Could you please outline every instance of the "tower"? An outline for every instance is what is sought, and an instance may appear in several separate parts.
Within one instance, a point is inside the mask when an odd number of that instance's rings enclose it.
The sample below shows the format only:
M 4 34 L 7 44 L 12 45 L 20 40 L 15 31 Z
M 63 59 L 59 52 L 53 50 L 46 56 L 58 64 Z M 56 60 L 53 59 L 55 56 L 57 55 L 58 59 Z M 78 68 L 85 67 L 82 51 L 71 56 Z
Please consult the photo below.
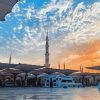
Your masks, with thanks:
M 58 65 L 58 69 L 60 70 L 60 62 Z
M 49 60 L 49 43 L 48 32 L 46 34 L 46 39 L 45 52 L 45 67 L 48 68 L 50 67 Z
M 80 68 L 80 72 L 83 73 L 83 65 L 81 63 Z
M 65 62 L 64 61 L 64 71 L 66 68 Z
M 9 60 L 9 64 L 11 64 L 11 62 L 12 58 L 10 54 Z

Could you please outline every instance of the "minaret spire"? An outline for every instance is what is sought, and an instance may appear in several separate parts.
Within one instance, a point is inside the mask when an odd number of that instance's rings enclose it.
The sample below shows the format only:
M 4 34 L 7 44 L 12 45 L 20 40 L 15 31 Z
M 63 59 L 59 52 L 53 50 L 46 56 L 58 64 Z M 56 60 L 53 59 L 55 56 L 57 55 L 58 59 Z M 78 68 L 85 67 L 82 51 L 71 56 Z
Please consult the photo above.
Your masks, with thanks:
M 10 54 L 9 60 L 9 64 L 11 64 L 12 56 Z
M 66 69 L 66 65 L 64 61 L 64 71 Z
M 50 67 L 49 60 L 49 43 L 48 32 L 46 34 L 46 41 L 45 50 L 46 48 L 45 55 L 45 67 L 49 68 Z
M 60 70 L 60 62 L 58 65 L 58 69 Z
M 83 65 L 81 63 L 80 68 L 80 72 L 83 73 Z

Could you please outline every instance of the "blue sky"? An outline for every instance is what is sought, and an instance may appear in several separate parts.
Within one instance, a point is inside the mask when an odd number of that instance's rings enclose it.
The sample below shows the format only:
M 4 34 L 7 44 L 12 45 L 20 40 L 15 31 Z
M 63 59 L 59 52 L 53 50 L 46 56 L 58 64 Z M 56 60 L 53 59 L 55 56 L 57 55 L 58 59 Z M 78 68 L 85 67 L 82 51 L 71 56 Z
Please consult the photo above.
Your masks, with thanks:
M 1 33 L 2 33 L 2 32 L 6 34 L 3 34 L 5 38 L 6 37 L 12 36 L 13 32 L 12 29 L 15 25 L 15 28 L 19 23 L 20 22 L 16 20 L 20 20 L 23 21 L 24 16 L 20 16 L 22 17 L 19 16 L 17 17 L 16 18 L 15 13 L 12 13 L 8 15 L 10 17 L 6 17 L 6 21 L 4 22 L 0 22 L 1 30 L 0 29 Z M 52 1 L 50 0 L 26 0 L 26 2 L 24 4 L 19 2 L 18 4 L 21 10 L 22 11 L 17 12 L 22 14 L 25 15 L 23 14 L 27 12 L 22 9 L 25 8 L 26 8 L 30 6 L 32 7 L 33 6 L 35 10 L 43 8 L 45 5 L 50 3 Z M 77 7 L 78 4 L 82 2 L 84 2 L 85 5 L 90 5 L 94 3 L 94 2 L 98 0 L 73 0 L 73 7 Z M 23 22 L 25 23 L 21 22 L 24 24 L 28 25 L 30 28 L 33 24 L 37 27 L 39 22 L 38 21 L 40 20 L 36 19 L 34 21 L 34 17 L 33 19 L 26 21 Z M 19 37 L 24 35 L 21 34 L 19 34 L 21 35 L 17 37 L 21 38 Z M 16 31 L 19 33 L 21 33 L 21 32 Z M 24 0 L 20 0 L 22 1 Z M 22 29 L 21 31 L 23 31 Z
M 80 45 L 89 42 L 92 38 L 97 40 L 100 37 L 95 36 L 100 32 L 100 29 L 97 27 L 95 28 L 96 25 L 99 25 L 100 17 L 100 0 L 21 0 L 13 7 L 12 12 L 5 17 L 6 21 L 0 22 L 0 46 L 1 44 L 0 51 L 0 58 L 1 62 L 8 62 L 8 58 L 11 52 L 12 52 L 13 58 L 13 63 L 17 63 L 21 62 L 23 63 L 40 64 L 44 64 L 44 56 L 45 50 L 44 52 L 45 40 L 45 34 L 47 30 L 49 31 L 50 43 L 50 55 L 51 59 L 50 61 L 52 64 L 56 62 L 56 64 L 60 61 L 62 64 L 65 60 L 67 64 L 68 63 L 72 61 L 73 59 L 77 59 L 80 55 L 78 53 L 81 47 Z M 77 45 L 78 50 L 74 52 L 73 48 Z M 68 52 L 68 56 L 67 54 L 64 56 L 63 52 L 66 52 L 64 51 Z M 69 54 L 70 49 L 73 51 Z M 94 28 L 94 31 L 90 30 Z

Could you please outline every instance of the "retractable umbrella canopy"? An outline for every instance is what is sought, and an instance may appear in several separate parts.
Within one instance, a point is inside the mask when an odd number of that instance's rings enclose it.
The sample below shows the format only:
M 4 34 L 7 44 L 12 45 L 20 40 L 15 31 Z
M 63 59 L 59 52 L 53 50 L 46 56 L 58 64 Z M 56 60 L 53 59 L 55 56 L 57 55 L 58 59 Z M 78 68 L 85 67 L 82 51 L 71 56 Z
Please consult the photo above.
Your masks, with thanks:
M 13 74 L 18 74 L 24 72 L 18 69 L 12 68 L 7 68 L 5 69 L 4 69 L 1 71 Z
M 5 16 L 12 11 L 13 6 L 20 0 L 0 0 L 0 21 L 4 21 L 5 20 Z
M 1 77 L 6 76 L 12 76 L 14 75 L 8 72 L 3 71 L 5 70 L 0 70 L 0 76 L 3 76 Z
M 90 67 L 87 67 L 87 69 L 96 70 L 100 71 L 100 66 L 94 66 Z
M 52 76 L 54 75 L 59 76 L 64 76 L 65 78 L 66 75 L 62 73 L 58 72 L 55 72 L 50 75 Z
M 40 74 L 37 76 L 38 78 L 48 76 L 48 74 L 47 73 L 43 73 L 41 74 Z

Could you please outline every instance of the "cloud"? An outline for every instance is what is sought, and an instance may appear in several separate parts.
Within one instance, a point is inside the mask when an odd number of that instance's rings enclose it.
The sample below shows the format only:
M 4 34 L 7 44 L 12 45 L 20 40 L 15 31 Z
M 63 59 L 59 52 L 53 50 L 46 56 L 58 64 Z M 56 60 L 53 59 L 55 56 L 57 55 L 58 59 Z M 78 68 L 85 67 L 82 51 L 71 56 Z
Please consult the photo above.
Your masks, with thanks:
M 26 61 L 25 56 L 28 60 L 30 64 L 32 62 L 31 58 L 32 59 L 37 62 L 37 59 L 39 59 L 39 64 L 41 61 L 42 65 L 44 61 L 44 56 L 45 50 L 44 52 L 45 42 L 45 34 L 47 30 L 49 31 L 50 43 L 50 51 L 51 63 L 59 62 L 59 61 L 63 62 L 66 61 L 66 64 L 70 62 L 71 65 L 75 60 L 78 64 L 76 60 L 81 58 L 82 55 L 79 53 L 84 51 L 83 50 L 92 42 L 90 41 L 95 42 L 96 40 L 100 40 L 100 27 L 99 29 L 100 23 L 100 2 L 95 2 L 91 5 L 88 6 L 84 4 L 84 2 L 79 3 L 74 9 L 73 5 L 74 1 L 72 0 L 52 0 L 45 5 L 41 8 L 36 10 L 34 2 L 30 2 L 30 3 L 26 0 L 22 0 L 17 4 L 16 4 L 12 11 L 12 13 L 5 17 L 7 19 L 6 23 L 11 23 L 14 25 L 11 27 L 10 36 L 7 40 L 7 44 L 6 44 L 8 48 L 12 48 L 15 55 L 20 56 L 21 56 L 22 60 L 22 61 Z M 99 51 L 99 47 L 98 50 L 96 51 Z

